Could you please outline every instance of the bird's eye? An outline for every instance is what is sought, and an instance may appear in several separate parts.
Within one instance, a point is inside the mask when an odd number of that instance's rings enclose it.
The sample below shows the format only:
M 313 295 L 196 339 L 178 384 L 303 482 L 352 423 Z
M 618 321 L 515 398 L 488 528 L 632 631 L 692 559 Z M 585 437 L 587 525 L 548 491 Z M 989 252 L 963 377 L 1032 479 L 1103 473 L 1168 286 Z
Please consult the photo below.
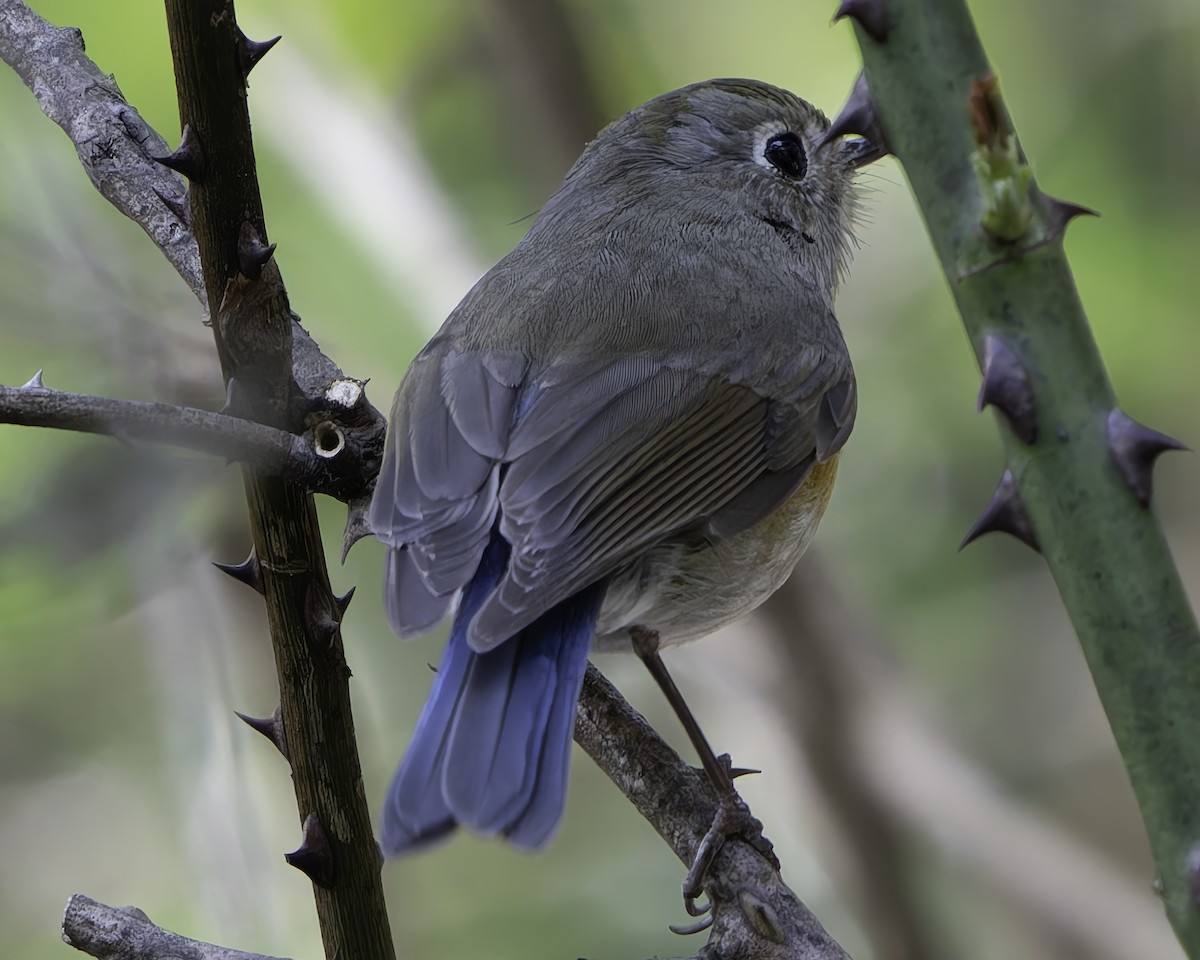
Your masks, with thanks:
M 784 133 L 771 136 L 767 141 L 763 154 L 764 158 L 784 175 L 792 179 L 802 179 L 807 171 L 807 156 L 801 140 L 795 133 L 789 131 Z

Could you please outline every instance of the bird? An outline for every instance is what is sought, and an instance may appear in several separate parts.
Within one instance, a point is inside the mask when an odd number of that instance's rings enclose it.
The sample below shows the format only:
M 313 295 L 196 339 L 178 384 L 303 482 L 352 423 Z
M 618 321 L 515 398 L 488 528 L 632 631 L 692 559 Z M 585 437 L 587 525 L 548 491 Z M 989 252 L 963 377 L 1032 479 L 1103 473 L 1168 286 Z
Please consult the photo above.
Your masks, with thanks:
M 656 96 L 606 127 L 584 150 L 521 241 L 476 283 L 412 362 L 395 396 L 368 522 L 386 548 L 384 600 L 389 623 L 401 638 L 419 634 L 452 617 L 449 638 L 406 753 L 387 790 L 380 843 L 388 857 L 420 850 L 460 827 L 531 850 L 547 845 L 563 819 L 576 708 L 590 651 L 635 650 L 663 686 L 658 650 L 701 637 L 749 613 L 784 583 L 812 537 L 830 499 L 839 456 L 856 419 L 857 382 L 832 302 L 853 248 L 857 170 L 880 154 L 871 141 L 832 136 L 822 111 L 782 88 L 749 79 L 713 79 Z

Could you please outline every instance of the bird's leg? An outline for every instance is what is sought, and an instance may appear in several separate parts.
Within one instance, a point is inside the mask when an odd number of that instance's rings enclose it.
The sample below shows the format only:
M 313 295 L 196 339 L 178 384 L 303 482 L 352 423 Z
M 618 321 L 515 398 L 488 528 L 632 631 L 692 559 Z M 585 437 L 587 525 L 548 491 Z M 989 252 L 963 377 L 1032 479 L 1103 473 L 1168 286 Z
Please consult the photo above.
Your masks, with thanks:
M 666 668 L 659 653 L 659 638 L 657 632 L 635 626 L 629 629 L 633 648 L 659 686 L 684 728 L 718 797 L 719 806 L 712 824 L 700 843 L 682 888 L 685 907 L 691 916 L 701 916 L 711 908 L 711 904 L 703 906 L 696 905 L 708 873 L 727 836 L 740 836 L 750 843 L 778 870 L 779 865 L 771 843 L 762 835 L 762 824 L 751 813 L 748 806 L 738 793 L 733 782 L 734 776 L 745 771 L 733 771 L 728 755 L 716 756 L 682 695 Z M 693 927 L 685 932 L 696 932 Z

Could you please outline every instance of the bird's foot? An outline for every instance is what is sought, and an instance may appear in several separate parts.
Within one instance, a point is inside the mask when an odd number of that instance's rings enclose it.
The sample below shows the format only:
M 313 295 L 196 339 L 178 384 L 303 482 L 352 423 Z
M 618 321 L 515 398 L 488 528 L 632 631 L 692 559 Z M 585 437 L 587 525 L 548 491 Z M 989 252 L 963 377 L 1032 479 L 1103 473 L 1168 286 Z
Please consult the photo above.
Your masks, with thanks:
M 712 924 L 712 903 L 697 903 L 703 892 L 703 887 L 717 856 L 728 838 L 735 837 L 748 843 L 777 870 L 781 868 L 771 842 L 764 835 L 761 821 L 754 817 L 745 801 L 735 791 L 722 797 L 710 828 L 700 842 L 690 868 L 682 884 L 682 892 L 685 908 L 690 916 L 701 918 L 696 923 L 685 926 L 670 926 L 673 932 L 686 935 L 703 931 Z M 723 765 L 729 766 L 728 754 L 720 758 Z

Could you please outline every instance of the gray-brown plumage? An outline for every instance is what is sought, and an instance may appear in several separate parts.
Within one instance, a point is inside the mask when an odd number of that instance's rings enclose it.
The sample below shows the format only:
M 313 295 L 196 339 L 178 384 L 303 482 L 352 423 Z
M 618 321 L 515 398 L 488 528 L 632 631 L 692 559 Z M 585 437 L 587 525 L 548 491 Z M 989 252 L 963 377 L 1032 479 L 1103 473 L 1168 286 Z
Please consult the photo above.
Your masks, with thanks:
M 413 363 L 396 397 L 387 449 L 370 516 L 376 535 L 389 546 L 386 597 L 390 621 L 402 636 L 433 627 L 472 582 L 450 641 L 468 646 L 456 691 L 441 674 L 417 735 L 435 738 L 418 773 L 401 769 L 390 796 L 384 846 L 401 850 L 441 831 L 428 815 L 409 816 L 411 806 L 442 810 L 419 790 L 454 794 L 446 747 L 461 736 L 488 737 L 461 728 L 458 704 L 471 695 L 472 657 L 525 642 L 574 597 L 595 599 L 578 661 L 592 640 L 605 647 L 628 645 L 628 627 L 643 626 L 670 644 L 702 635 L 757 606 L 786 578 L 819 520 L 857 407 L 853 371 L 831 304 L 850 249 L 854 170 L 868 154 L 861 142 L 818 144 L 829 123 L 818 110 L 788 92 L 751 80 L 716 80 L 665 94 L 610 125 L 589 145 L 521 243 L 476 284 Z M 485 824 L 451 798 L 442 818 L 513 836 L 511 815 Z M 535 802 L 541 767 L 513 790 L 512 809 Z M 514 698 L 508 695 L 491 720 L 508 724 Z M 523 665 L 518 654 L 505 681 L 511 694 Z M 470 760 L 496 764 L 496 751 L 482 746 Z M 446 729 L 428 729 L 436 713 Z M 438 713 L 437 697 L 454 701 Z

